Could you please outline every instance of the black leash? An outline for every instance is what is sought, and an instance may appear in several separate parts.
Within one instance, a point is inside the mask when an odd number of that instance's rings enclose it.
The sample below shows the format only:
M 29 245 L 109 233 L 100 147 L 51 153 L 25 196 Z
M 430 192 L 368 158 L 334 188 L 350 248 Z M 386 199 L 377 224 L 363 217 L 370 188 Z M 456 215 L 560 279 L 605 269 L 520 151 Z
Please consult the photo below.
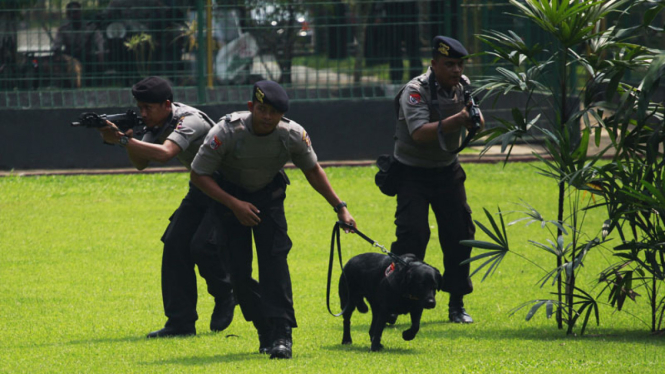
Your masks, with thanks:
M 336 314 L 333 313 L 330 307 L 330 294 L 335 248 L 335 243 L 337 243 L 337 249 L 339 262 L 342 273 L 342 277 L 346 278 L 343 268 L 340 237 L 341 237 L 341 228 L 350 230 L 374 246 L 379 248 L 394 261 L 404 265 L 408 265 L 405 261 L 397 255 L 389 251 L 384 247 L 361 232 L 356 228 L 343 222 L 339 221 L 336 222 L 332 232 L 331 243 L 331 248 L 329 260 L 327 283 L 327 294 L 326 296 L 327 308 L 330 314 L 337 317 L 343 314 L 347 310 L 348 305 L 342 306 L 342 311 Z M 348 282 L 346 282 L 347 294 L 349 294 L 348 289 Z

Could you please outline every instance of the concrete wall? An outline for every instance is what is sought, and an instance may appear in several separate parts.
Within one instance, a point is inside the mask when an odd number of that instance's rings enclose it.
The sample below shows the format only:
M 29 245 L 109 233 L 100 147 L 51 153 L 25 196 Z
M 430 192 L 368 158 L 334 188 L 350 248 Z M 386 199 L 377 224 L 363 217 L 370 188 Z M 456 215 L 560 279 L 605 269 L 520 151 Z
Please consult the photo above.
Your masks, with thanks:
M 69 126 L 72 121 L 77 121 L 81 112 L 94 111 L 100 114 L 125 113 L 129 107 L 96 109 L 0 110 L 0 170 L 67 169 L 99 169 L 132 167 L 123 148 L 116 146 L 103 145 L 97 130 Z M 320 161 L 348 161 L 375 160 L 380 154 L 392 152 L 395 118 L 392 99 L 366 100 L 354 100 L 298 102 L 291 103 L 287 117 L 301 124 L 309 133 Z M 513 120 L 509 107 L 523 107 L 523 98 L 517 95 L 501 96 L 497 104 L 489 103 L 483 104 L 481 108 L 489 127 L 493 125 L 494 116 Z M 246 105 L 217 105 L 198 107 L 215 120 L 230 112 L 246 109 Z M 179 165 L 178 161 L 172 160 L 167 166 Z M 551 116 L 544 115 L 542 121 L 546 123 L 546 118 Z
M 105 108 L 101 110 L 63 109 L 35 110 L 0 110 L 0 170 L 104 168 L 132 167 L 122 147 L 103 145 L 99 133 L 93 129 L 71 127 L 70 122 L 77 121 L 80 113 L 84 111 L 111 114 L 124 112 L 129 108 Z M 303 125 L 310 135 L 320 161 L 357 160 L 376 159 L 380 154 L 391 152 L 395 122 L 391 102 L 387 100 L 356 101 L 293 102 L 286 116 Z M 247 108 L 242 105 L 220 105 L 199 107 L 215 120 L 227 113 Z M 167 165 L 178 165 L 176 160 Z

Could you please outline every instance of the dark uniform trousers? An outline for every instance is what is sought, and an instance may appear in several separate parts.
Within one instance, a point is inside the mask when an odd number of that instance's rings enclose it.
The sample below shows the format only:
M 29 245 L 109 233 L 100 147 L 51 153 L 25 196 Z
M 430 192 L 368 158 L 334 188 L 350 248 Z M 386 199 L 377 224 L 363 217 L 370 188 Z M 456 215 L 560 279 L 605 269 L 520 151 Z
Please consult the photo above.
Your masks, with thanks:
M 440 244 L 444 255 L 443 263 L 444 267 L 442 291 L 457 295 L 464 295 L 472 292 L 473 288 L 469 275 L 470 265 L 459 264 L 470 257 L 471 248 L 460 244 L 459 240 L 474 239 L 475 227 L 471 218 L 471 210 L 467 202 L 464 184 L 466 175 L 461 165 L 457 162 L 445 168 L 420 168 L 401 165 L 401 180 L 397 195 L 397 207 L 395 215 L 396 233 L 397 240 L 392 244 L 391 251 L 399 255 L 411 253 L 423 261 L 430 236 L 429 209 L 430 204 L 436 217 Z
M 293 306 L 292 287 L 287 259 L 292 243 L 287 233 L 287 225 L 284 209 L 284 202 L 287 182 L 284 175 L 279 172 L 270 184 L 257 192 L 250 193 L 237 186 L 227 182 L 219 184 L 225 191 L 240 200 L 250 202 L 258 208 L 261 221 L 257 226 L 249 227 L 241 224 L 231 210 L 220 204 L 216 206 L 220 219 L 223 246 L 229 253 L 231 278 L 234 292 L 246 320 L 265 325 L 272 319 L 278 318 L 287 320 L 291 327 L 297 327 Z M 255 243 L 258 265 L 259 283 L 252 279 L 252 262 L 253 258 L 252 235 Z
M 202 277 L 206 280 L 208 292 L 220 301 L 232 297 L 230 280 L 227 271 L 224 267 L 223 253 L 220 249 L 215 233 L 215 214 L 211 207 L 216 203 L 190 182 L 188 193 L 170 219 L 170 223 L 163 236 L 164 248 L 162 260 L 162 293 L 165 312 L 168 319 L 166 326 L 174 326 L 193 325 L 198 318 L 196 310 L 197 300 L 197 285 L 195 269 L 196 264 Z

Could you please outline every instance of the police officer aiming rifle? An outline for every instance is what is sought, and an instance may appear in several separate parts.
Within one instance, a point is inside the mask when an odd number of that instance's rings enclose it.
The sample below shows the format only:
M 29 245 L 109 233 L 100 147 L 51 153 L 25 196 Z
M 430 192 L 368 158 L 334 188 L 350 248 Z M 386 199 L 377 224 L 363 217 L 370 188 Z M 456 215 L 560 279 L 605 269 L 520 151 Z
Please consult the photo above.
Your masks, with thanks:
M 162 239 L 164 246 L 162 261 L 162 294 L 165 313 L 168 319 L 164 328 L 147 334 L 147 338 L 196 335 L 195 322 L 199 317 L 196 311 L 197 289 L 194 263 L 198 266 L 200 275 L 206 280 L 209 293 L 215 297 L 215 306 L 210 323 L 211 331 L 222 331 L 231 323 L 235 304 L 229 279 L 224 268 L 217 243 L 209 241 L 214 229 L 214 216 L 209 209 L 215 203 L 190 182 L 190 190 L 172 216 Z M 192 107 L 173 101 L 173 93 L 170 85 L 165 79 L 158 77 L 149 77 L 133 85 L 132 91 L 147 131 L 141 140 L 136 139 L 132 130 L 123 131 L 106 119 L 107 126 L 99 129 L 105 142 L 119 145 L 125 148 L 131 161 L 137 169 L 142 170 L 151 162 L 166 162 L 175 157 L 188 169 L 207 133 L 214 123 L 206 114 Z
M 394 100 L 397 117 L 393 163 L 390 167 L 391 192 L 397 195 L 396 224 L 396 239 L 390 250 L 397 255 L 412 253 L 423 261 L 430 236 L 428 217 L 430 205 L 436 217 L 440 244 L 444 254 L 443 291 L 450 293 L 449 320 L 455 323 L 472 323 L 472 319 L 464 307 L 463 296 L 472 292 L 472 285 L 469 275 L 469 265 L 459 264 L 469 258 L 471 249 L 458 243 L 462 240 L 474 238 L 475 228 L 471 218 L 471 210 L 467 203 L 464 182 L 466 175 L 457 157 L 462 135 L 468 130 L 471 137 L 485 123 L 479 110 L 464 93 L 469 81 L 463 73 L 467 51 L 459 41 L 449 37 L 437 36 L 432 41 L 432 64 L 426 73 L 413 79 L 402 88 Z M 380 185 L 383 192 L 386 186 Z

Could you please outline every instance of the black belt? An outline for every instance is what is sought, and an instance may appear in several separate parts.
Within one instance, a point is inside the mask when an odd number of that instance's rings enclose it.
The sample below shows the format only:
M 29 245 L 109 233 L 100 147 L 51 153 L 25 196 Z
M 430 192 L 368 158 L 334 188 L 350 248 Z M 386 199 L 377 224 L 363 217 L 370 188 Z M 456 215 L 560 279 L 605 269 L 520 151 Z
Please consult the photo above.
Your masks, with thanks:
M 425 177 L 440 174 L 446 174 L 452 172 L 459 163 L 456 159 L 452 164 L 442 167 L 429 168 L 417 167 L 402 164 L 404 172 L 408 175 L 421 177 Z

